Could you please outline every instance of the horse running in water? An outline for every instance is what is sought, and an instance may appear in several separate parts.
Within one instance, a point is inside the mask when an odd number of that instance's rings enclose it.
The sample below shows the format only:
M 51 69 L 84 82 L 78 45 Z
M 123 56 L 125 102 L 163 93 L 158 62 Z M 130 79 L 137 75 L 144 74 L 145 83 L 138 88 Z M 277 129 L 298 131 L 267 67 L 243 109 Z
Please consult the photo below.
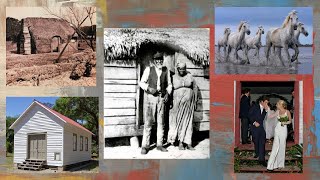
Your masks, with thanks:
M 249 24 L 245 21 L 241 21 L 238 27 L 238 32 L 231 33 L 227 41 L 227 52 L 226 59 L 227 63 L 229 60 L 229 56 L 232 49 L 234 49 L 234 55 L 238 61 L 239 58 L 237 52 L 239 50 L 240 50 L 244 40 L 245 36 L 245 34 L 250 35 L 250 33 Z M 243 54 L 247 57 L 246 58 L 248 62 L 248 58 L 246 54 L 245 53 Z
M 223 36 L 218 40 L 218 51 L 220 55 L 220 48 L 223 47 L 224 53 L 224 58 L 226 55 L 226 50 L 228 38 L 231 32 L 230 28 L 225 28 Z
M 289 43 L 289 48 L 290 48 L 295 50 L 295 54 L 292 57 L 292 59 L 297 59 L 297 63 L 299 63 L 298 60 L 299 51 L 298 47 L 302 45 L 301 44 L 299 41 L 299 37 L 301 33 L 306 37 L 310 34 L 308 32 L 305 28 L 303 23 L 302 22 L 298 22 L 297 30 L 294 31 L 294 35 L 292 40 L 290 44 Z
M 278 28 L 273 28 L 268 31 L 266 37 L 266 46 L 265 50 L 266 50 L 267 65 L 268 65 L 270 52 L 271 47 L 276 48 L 277 48 L 278 52 L 278 56 L 280 59 L 283 66 L 285 66 L 285 64 L 282 58 L 281 53 L 281 48 L 284 48 L 285 51 L 288 59 L 288 62 L 290 62 L 290 58 L 289 51 L 288 49 L 294 35 L 294 30 L 298 29 L 297 28 L 298 22 L 298 18 L 297 13 L 294 9 L 292 12 L 290 12 L 283 22 L 282 27 Z M 291 59 L 291 63 L 288 63 L 290 67 L 292 65 L 290 64 L 297 59 Z M 294 46 L 295 50 L 298 48 Z
M 263 33 L 264 35 L 264 30 L 262 26 L 259 26 L 255 36 L 253 37 L 249 37 L 251 36 L 246 37 L 244 41 L 244 47 L 243 47 L 245 51 L 246 54 L 248 54 L 249 50 L 252 49 L 256 49 L 255 57 L 256 56 L 258 56 L 258 60 L 260 58 L 259 53 L 259 51 L 262 45 L 261 44 L 261 37 Z M 245 63 L 250 64 L 249 60 Z

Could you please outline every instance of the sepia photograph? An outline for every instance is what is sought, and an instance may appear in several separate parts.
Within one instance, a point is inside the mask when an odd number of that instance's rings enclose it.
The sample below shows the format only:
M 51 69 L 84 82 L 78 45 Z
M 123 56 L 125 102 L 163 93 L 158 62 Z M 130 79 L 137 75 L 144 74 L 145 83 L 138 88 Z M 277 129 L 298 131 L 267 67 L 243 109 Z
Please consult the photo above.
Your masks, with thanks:
M 64 86 L 96 86 L 96 7 L 80 7 L 75 6 L 71 7 L 6 7 L 6 86 L 55 86 L 59 87 Z
M 209 111 L 210 107 L 209 86 L 209 29 L 205 28 L 159 28 L 155 29 L 143 28 L 138 29 L 122 28 L 117 29 L 104 28 L 104 51 L 105 55 L 104 74 L 104 136 L 105 140 L 104 159 L 209 159 L 209 134 L 210 124 Z
M 218 74 L 312 74 L 312 57 L 313 35 L 313 11 L 312 7 L 215 7 L 215 73 Z
M 6 167 L 9 172 L 20 173 L 34 173 L 34 171 L 41 173 L 69 172 L 80 173 L 98 173 L 99 146 L 98 121 L 98 97 L 7 97 L 6 118 Z
M 303 173 L 303 119 L 304 109 L 308 109 L 304 105 L 304 81 L 236 81 L 235 92 L 235 131 L 234 167 L 235 173 Z

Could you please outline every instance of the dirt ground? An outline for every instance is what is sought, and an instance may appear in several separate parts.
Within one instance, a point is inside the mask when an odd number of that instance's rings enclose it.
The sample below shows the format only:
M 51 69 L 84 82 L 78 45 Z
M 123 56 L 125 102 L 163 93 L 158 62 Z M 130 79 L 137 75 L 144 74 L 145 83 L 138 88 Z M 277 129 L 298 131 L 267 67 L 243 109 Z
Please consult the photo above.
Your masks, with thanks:
M 177 146 L 170 146 L 167 148 L 168 152 L 164 152 L 158 151 L 155 147 L 155 145 L 153 145 L 153 149 L 149 151 L 146 155 L 142 155 L 141 152 L 141 148 L 136 148 L 129 146 L 127 146 L 105 147 L 104 152 L 104 159 L 205 159 L 209 158 L 210 150 L 209 146 L 210 142 L 209 138 L 206 138 L 201 141 L 194 147 L 195 149 L 194 151 L 186 150 L 179 150 Z
M 36 69 L 37 68 L 43 71 L 45 69 L 52 67 L 54 61 L 60 54 L 56 52 L 50 53 L 37 54 L 25 55 L 18 54 L 14 51 L 16 47 L 11 43 L 7 42 L 6 57 L 7 83 L 8 86 L 34 86 L 37 84 L 35 80 L 30 80 L 30 76 L 37 76 L 37 72 L 27 75 L 22 73 L 27 73 L 32 68 Z M 48 72 L 48 74 L 45 74 L 46 78 L 43 78 L 43 76 L 40 76 L 40 80 L 38 86 L 96 86 L 96 68 L 94 67 L 92 68 L 90 77 L 86 77 L 82 76 L 79 80 L 73 80 L 69 78 L 73 66 L 73 62 L 69 58 L 75 53 L 65 52 L 61 58 L 59 63 L 55 64 L 62 67 L 61 73 L 57 73 L 53 74 L 53 72 Z M 15 76 L 16 73 L 21 73 L 25 76 L 20 79 L 8 82 L 8 78 L 11 76 Z

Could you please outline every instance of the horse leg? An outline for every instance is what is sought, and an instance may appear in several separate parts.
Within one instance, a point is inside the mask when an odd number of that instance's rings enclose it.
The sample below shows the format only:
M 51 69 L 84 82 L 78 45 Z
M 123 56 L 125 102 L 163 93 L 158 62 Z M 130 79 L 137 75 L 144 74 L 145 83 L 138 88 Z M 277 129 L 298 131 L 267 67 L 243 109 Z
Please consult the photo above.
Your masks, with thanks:
M 285 64 L 282 57 L 281 52 L 281 48 L 277 48 L 278 52 L 278 57 L 279 57 L 283 67 L 284 65 L 285 67 Z
M 249 48 L 247 47 L 245 47 L 244 52 L 244 56 L 246 59 L 246 64 L 250 64 L 250 62 L 248 56 Z
M 292 56 L 291 61 L 292 62 L 294 62 L 296 60 L 298 61 L 295 63 L 299 64 L 298 60 L 299 50 L 297 44 L 293 44 L 295 45 L 292 45 L 292 47 L 295 51 L 295 54 Z
M 256 52 L 257 55 L 259 60 L 260 60 L 260 57 L 259 53 L 260 49 L 261 48 L 257 47 Z
M 267 45 L 266 43 L 266 48 L 265 55 L 266 53 L 267 64 L 266 64 L 268 67 L 269 57 L 269 56 L 271 45 L 269 42 Z
M 227 55 L 225 57 L 227 63 L 229 60 L 229 55 L 231 51 L 231 48 L 228 44 L 227 49 Z

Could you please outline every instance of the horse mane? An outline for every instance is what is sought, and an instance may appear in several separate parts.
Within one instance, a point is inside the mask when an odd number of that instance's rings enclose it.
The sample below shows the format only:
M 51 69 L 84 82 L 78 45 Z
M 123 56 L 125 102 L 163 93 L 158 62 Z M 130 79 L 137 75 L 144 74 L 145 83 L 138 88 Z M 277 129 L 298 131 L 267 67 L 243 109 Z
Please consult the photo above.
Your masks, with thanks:
M 241 21 L 238 27 L 238 32 L 242 31 L 241 30 L 242 25 L 245 23 L 248 23 L 245 21 Z
M 286 27 L 289 22 L 291 14 L 292 15 L 296 15 L 297 13 L 297 11 L 296 10 L 292 10 L 286 17 L 282 25 L 282 28 Z
M 225 28 L 224 33 L 225 35 L 227 31 L 227 30 L 231 28 Z

